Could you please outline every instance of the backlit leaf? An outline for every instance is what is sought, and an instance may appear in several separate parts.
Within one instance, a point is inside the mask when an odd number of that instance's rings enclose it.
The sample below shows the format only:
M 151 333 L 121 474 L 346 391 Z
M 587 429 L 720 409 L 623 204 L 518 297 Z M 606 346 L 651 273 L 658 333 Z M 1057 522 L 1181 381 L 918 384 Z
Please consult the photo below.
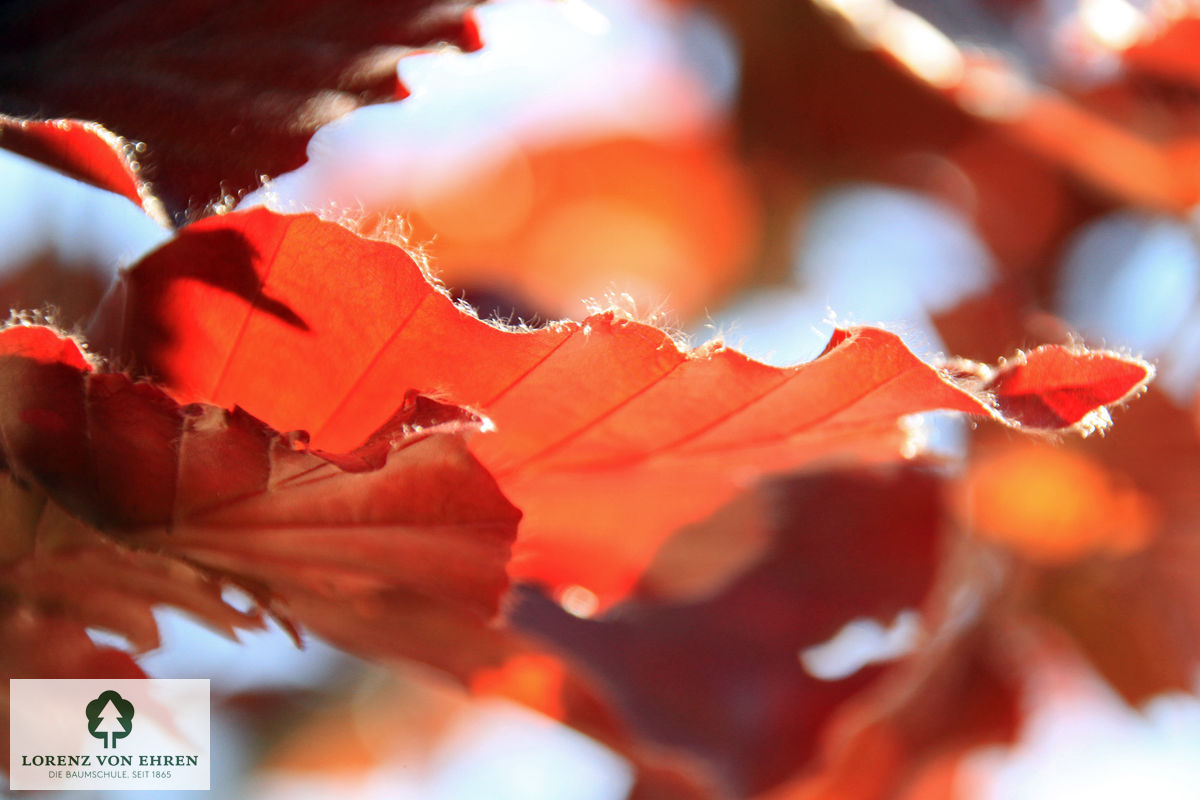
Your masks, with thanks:
M 278 429 L 308 429 L 316 446 L 337 451 L 357 447 L 411 390 L 483 411 L 497 433 L 472 440 L 472 451 L 526 516 L 512 574 L 559 588 L 579 584 L 606 603 L 628 592 L 666 537 L 685 525 L 703 519 L 763 475 L 837 460 L 884 461 L 897 459 L 906 438 L 899 422 L 905 415 L 938 408 L 1005 419 L 984 397 L 988 389 L 1005 391 L 1017 362 L 997 370 L 956 362 L 960 381 L 916 358 L 895 335 L 871 327 L 836 331 L 823 355 L 809 363 L 787 368 L 770 367 L 716 343 L 688 350 L 660 330 L 611 311 L 534 330 L 515 330 L 481 321 L 452 304 L 402 250 L 310 216 L 283 216 L 257 209 L 196 223 L 132 269 L 102 307 L 91 333 L 100 350 L 155 378 L 178 400 L 241 406 Z M 1106 377 L 1104 391 L 1082 396 L 1070 409 L 1079 412 L 1137 390 L 1151 374 L 1145 363 L 1115 355 L 1047 350 L 1072 377 L 1081 358 Z M 1022 380 L 1022 396 L 1061 390 L 1054 368 Z M 1078 420 L 1040 418 L 1020 421 L 1028 429 L 1063 429 Z
M 160 202 L 152 196 L 139 176 L 140 166 L 135 159 L 134 146 L 95 123 L 75 120 L 28 120 L 0 114 L 0 146 L 24 156 L 50 165 L 69 176 L 118 194 L 141 206 L 152 216 L 162 222 L 168 221 Z

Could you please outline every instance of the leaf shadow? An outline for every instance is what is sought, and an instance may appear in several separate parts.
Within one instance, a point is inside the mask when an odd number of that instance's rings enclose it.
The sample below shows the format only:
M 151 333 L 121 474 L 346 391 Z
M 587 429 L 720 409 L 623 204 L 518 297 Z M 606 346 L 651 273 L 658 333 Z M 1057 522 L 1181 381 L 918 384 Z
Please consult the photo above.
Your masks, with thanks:
M 255 265 L 262 256 L 242 232 L 226 229 L 200 231 L 189 231 L 186 237 L 175 240 L 170 261 L 171 276 L 175 279 L 191 279 L 243 299 L 254 309 L 275 317 L 286 324 L 304 331 L 310 331 L 310 326 L 287 304 L 264 293 L 264 278 L 259 275 Z

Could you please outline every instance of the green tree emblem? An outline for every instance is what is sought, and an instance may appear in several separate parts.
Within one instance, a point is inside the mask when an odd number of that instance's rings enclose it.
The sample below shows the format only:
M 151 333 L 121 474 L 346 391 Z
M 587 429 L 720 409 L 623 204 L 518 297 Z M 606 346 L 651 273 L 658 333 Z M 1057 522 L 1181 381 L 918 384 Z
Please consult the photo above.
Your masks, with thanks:
M 85 713 L 88 720 L 88 729 L 90 734 L 105 741 L 104 748 L 115 747 L 116 740 L 126 736 L 131 732 L 135 706 L 115 691 L 108 690 L 103 692 L 86 706 Z

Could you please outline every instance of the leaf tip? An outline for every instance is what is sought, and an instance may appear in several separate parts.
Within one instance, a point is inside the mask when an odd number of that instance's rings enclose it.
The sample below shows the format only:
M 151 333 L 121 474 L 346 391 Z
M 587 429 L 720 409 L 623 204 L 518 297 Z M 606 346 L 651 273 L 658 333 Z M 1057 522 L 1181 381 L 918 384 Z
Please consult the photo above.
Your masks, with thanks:
M 1123 405 L 1144 393 L 1155 376 L 1154 365 L 1138 357 L 1109 350 L 1090 350 L 1078 345 L 1044 345 L 1002 361 L 983 388 L 991 396 L 993 406 L 1011 426 L 1030 431 L 1073 431 L 1084 436 L 1104 432 L 1112 423 L 1110 408 Z

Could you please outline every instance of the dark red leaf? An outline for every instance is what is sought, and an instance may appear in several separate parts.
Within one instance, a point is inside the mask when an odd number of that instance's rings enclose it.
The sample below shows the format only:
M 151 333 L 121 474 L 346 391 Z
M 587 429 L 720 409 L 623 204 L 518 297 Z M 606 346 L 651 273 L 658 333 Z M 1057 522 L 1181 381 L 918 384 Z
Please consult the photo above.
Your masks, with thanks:
M 796 778 L 763 796 L 760 800 L 952 800 L 960 797 L 957 768 L 977 747 L 1010 741 L 1017 733 L 1021 687 L 1011 654 L 1002 652 L 987 621 L 976 620 L 943 633 L 871 687 L 842 706 L 824 730 L 821 753 L 814 765 Z
M 309 448 L 303 434 L 279 434 L 242 411 L 198 405 L 181 406 L 150 384 L 133 382 L 124 375 L 94 371 L 74 342 L 46 328 L 31 326 L 0 330 L 0 429 L 9 511 L 21 522 L 6 534 L 2 583 L 17 607 L 47 608 L 78 623 L 114 630 L 142 651 L 158 645 L 150 605 L 169 602 L 228 632 L 238 625 L 258 625 L 258 614 L 237 612 L 222 600 L 222 586 L 238 586 L 286 623 L 297 622 L 343 646 L 378 657 L 410 654 L 455 670 L 475 652 L 460 653 L 463 634 L 482 630 L 507 585 L 505 568 L 519 515 L 467 451 L 462 435 L 476 426 L 470 414 L 411 396 L 363 448 L 333 455 Z
M 164 7 L 146 0 L 54 0 L 5 4 L 0 23 L 0 109 L 20 151 L 140 202 L 141 186 L 130 192 L 129 175 L 119 176 L 114 159 L 77 135 L 65 139 L 61 128 L 94 121 L 123 139 L 146 144 L 140 175 L 176 222 L 224 196 L 257 187 L 262 175 L 276 175 L 304 163 L 307 140 L 318 127 L 359 106 L 396 99 L 403 94 L 394 67 L 406 50 L 447 42 L 472 50 L 479 45 L 473 22 L 464 17 L 470 0 L 356 0 L 350 3 L 305 2 L 244 4 L 220 0 L 191 0 Z M 22 129 L 17 119 L 55 120 L 55 125 Z
M 824 680 L 806 672 L 799 653 L 832 637 L 846 623 L 863 616 L 890 622 L 900 611 L 922 605 L 937 563 L 943 514 L 939 480 L 929 472 L 908 468 L 877 472 L 838 472 L 777 482 L 764 489 L 772 512 L 771 542 L 761 560 L 712 597 L 685 603 L 629 602 L 593 619 L 579 619 L 531 589 L 522 591 L 509 615 L 513 625 L 547 644 L 584 675 L 593 677 L 633 732 L 635 745 L 684 748 L 719 774 L 728 796 L 744 797 L 776 783 L 810 761 L 824 723 L 840 703 L 867 687 L 880 671 L 872 666 L 840 679 Z

